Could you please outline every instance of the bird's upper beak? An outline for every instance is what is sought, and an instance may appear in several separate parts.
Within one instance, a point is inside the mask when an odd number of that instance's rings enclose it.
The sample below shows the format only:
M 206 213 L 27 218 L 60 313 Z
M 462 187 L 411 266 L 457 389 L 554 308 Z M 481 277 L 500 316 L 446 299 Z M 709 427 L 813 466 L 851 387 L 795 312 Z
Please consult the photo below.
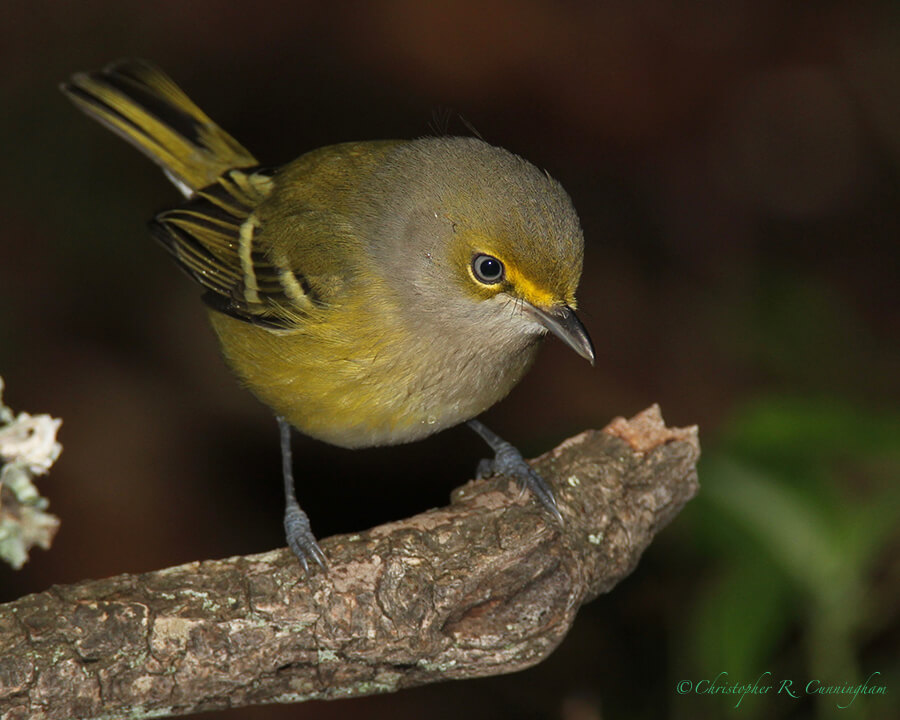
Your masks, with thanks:
M 595 354 L 592 342 L 586 329 L 577 316 L 572 308 L 566 305 L 556 306 L 546 309 L 524 302 L 523 309 L 548 330 L 560 339 L 582 357 L 586 359 L 593 365 L 595 360 Z

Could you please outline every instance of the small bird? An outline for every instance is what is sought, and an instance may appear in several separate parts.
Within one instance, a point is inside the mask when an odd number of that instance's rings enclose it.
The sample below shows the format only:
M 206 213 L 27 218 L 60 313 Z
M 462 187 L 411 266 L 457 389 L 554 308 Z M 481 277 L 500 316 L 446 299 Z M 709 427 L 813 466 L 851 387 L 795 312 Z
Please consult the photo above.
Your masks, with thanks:
M 594 352 L 590 337 L 575 313 L 575 294 L 582 270 L 583 235 L 571 200 L 558 182 L 518 156 L 472 137 L 444 137 L 343 143 L 316 149 L 279 168 L 262 167 L 254 156 L 204 114 L 166 74 L 148 62 L 126 58 L 95 72 L 76 74 L 60 88 L 76 106 L 136 147 L 157 164 L 187 199 L 179 207 L 159 213 L 150 223 L 151 234 L 200 287 L 225 359 L 244 386 L 275 413 L 280 429 L 286 506 L 284 522 L 288 544 L 307 572 L 309 558 L 326 569 L 327 561 L 296 498 L 290 444 L 290 428 L 345 449 L 406 443 L 465 422 L 493 449 L 496 457 L 479 465 L 478 475 L 505 474 L 533 492 L 549 512 L 562 521 L 552 490 L 512 446 L 475 419 L 509 392 L 531 366 L 541 340 L 549 331 L 593 364 Z

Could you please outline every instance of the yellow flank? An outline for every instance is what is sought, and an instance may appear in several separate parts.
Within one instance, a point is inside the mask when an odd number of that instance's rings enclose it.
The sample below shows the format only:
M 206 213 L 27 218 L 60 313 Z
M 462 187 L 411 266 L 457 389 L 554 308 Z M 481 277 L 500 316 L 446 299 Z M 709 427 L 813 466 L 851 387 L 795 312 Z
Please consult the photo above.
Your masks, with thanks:
M 313 315 L 294 330 L 274 332 L 214 311 L 209 316 L 230 367 L 253 394 L 303 433 L 329 443 L 348 448 L 401 443 L 417 440 L 478 415 L 503 397 L 531 366 L 538 347 L 537 337 L 506 363 L 479 369 L 483 359 L 476 345 L 450 357 L 429 338 L 413 334 L 396 319 L 398 310 L 385 304 L 350 303 Z
M 251 154 L 213 122 L 163 73 L 142 61 L 127 60 L 98 72 L 76 74 L 62 89 L 81 108 L 151 157 L 188 197 L 181 206 L 158 214 L 151 225 L 152 234 L 204 290 L 204 298 L 226 359 L 245 386 L 276 413 L 305 434 L 339 446 L 360 447 L 413 441 L 473 418 L 503 398 L 529 369 L 544 333 L 555 333 L 584 357 L 594 358 L 588 336 L 571 310 L 581 268 L 583 237 L 569 198 L 557 183 L 518 157 L 473 138 L 436 138 L 348 143 L 314 150 L 277 169 L 263 170 Z M 506 276 L 479 283 L 471 263 L 482 252 L 502 261 Z

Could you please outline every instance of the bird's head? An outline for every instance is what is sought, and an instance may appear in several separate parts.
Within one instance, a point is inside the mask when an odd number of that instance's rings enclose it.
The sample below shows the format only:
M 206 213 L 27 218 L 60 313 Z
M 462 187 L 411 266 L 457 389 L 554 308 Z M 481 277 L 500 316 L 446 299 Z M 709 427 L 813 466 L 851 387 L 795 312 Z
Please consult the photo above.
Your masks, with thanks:
M 378 226 L 373 234 L 372 252 L 416 320 L 476 341 L 486 338 L 500 342 L 528 342 L 549 331 L 593 364 L 594 352 L 590 337 L 575 313 L 575 294 L 582 270 L 583 238 L 578 218 L 567 194 L 555 180 L 518 156 L 473 138 L 426 138 L 397 146 L 375 175 Z

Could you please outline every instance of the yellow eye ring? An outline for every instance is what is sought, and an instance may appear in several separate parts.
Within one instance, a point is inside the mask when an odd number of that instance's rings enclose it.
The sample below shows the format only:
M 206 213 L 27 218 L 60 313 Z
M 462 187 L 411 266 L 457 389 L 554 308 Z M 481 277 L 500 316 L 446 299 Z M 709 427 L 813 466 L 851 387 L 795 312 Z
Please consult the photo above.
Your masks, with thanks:
M 505 269 L 503 264 L 500 260 L 493 256 L 485 254 L 478 254 L 473 259 L 471 265 L 472 272 L 476 280 L 481 283 L 487 285 L 494 285 L 503 281 L 505 277 Z

